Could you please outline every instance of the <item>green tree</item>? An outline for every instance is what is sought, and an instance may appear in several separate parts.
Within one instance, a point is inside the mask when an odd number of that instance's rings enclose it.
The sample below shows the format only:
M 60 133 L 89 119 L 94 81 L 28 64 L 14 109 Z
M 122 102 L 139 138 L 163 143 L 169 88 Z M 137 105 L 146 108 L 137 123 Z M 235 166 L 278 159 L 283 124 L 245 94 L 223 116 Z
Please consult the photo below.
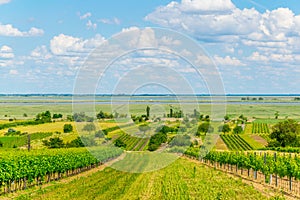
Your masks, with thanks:
M 275 115 L 275 119 L 278 119 L 279 115 L 279 112 L 277 111 L 273 114 Z
M 233 133 L 238 134 L 239 134 L 243 132 L 243 128 L 241 126 L 238 125 L 236 126 L 235 127 L 233 130 Z
M 54 137 L 56 138 L 51 138 L 48 140 L 43 140 L 43 144 L 49 148 L 62 148 L 66 145 L 62 142 L 64 141 L 58 137 Z
M 73 131 L 73 126 L 70 124 L 64 124 L 63 131 L 65 133 L 69 133 Z
M 219 133 L 220 132 L 226 133 L 231 131 L 231 129 L 229 125 L 228 124 L 224 124 L 224 125 L 219 126 L 218 131 L 219 129 Z
M 229 115 L 225 115 L 224 118 L 225 121 L 229 120 Z
M 198 127 L 198 129 L 196 135 L 199 136 L 202 134 L 200 133 L 204 133 L 204 134 L 208 133 L 212 133 L 214 130 L 214 129 L 210 124 L 209 122 L 203 122 L 205 123 L 201 123 Z
M 53 117 L 51 118 L 56 119 L 64 117 L 63 116 L 63 115 L 59 113 L 60 114 L 55 114 L 57 113 L 53 114 Z
M 284 147 L 289 146 L 299 146 L 299 140 L 300 126 L 297 122 L 297 121 L 290 119 L 278 123 L 273 126 L 272 131 L 269 138 L 277 140 L 276 141 L 278 146 Z M 275 146 L 277 146 L 273 144 L 275 143 L 272 144 Z
M 118 147 L 123 148 L 125 149 L 127 145 L 120 139 L 119 138 L 115 140 L 114 145 Z
M 146 108 L 146 115 L 148 119 L 150 116 L 150 107 L 148 105 Z
M 96 127 L 94 123 L 89 123 L 85 125 L 82 130 L 84 131 L 91 132 L 96 130 Z
M 102 110 L 97 114 L 96 118 L 97 116 L 97 119 L 104 119 L 105 117 L 105 115 L 103 111 Z

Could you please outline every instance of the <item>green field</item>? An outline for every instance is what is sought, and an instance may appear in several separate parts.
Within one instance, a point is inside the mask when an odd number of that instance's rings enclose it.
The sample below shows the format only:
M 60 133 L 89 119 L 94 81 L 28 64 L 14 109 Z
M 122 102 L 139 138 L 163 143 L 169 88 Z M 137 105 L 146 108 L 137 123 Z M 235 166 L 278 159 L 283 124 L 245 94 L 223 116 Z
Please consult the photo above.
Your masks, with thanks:
M 68 183 L 63 183 L 55 184 L 49 187 L 44 188 L 29 192 L 20 196 L 16 199 L 85 199 L 148 199 L 201 199 L 205 200 L 210 199 L 247 199 L 251 200 L 256 199 L 268 199 L 252 187 L 245 184 L 239 179 L 232 178 L 221 172 L 189 161 L 185 159 L 180 159 L 165 168 L 158 171 L 143 173 L 131 173 L 119 171 L 109 167 L 101 171 L 94 173 L 89 176 L 76 179 Z
M 11 123 L 12 120 L 33 120 L 37 114 L 48 110 L 52 113 L 62 113 L 64 118 L 42 124 L 12 127 L 14 130 L 31 134 L 31 147 L 35 149 L 47 149 L 42 140 L 57 137 L 61 138 L 65 144 L 74 140 L 80 135 L 91 139 L 98 145 L 102 144 L 107 146 L 114 145 L 118 139 L 126 145 L 121 148 L 126 152 L 125 157 L 111 166 L 88 176 L 81 177 L 67 183 L 50 183 L 40 188 L 34 188 L 15 194 L 20 199 L 268 199 L 251 186 L 243 184 L 241 180 L 228 177 L 225 173 L 217 171 L 190 160 L 179 158 L 180 153 L 185 151 L 185 142 L 181 136 L 174 147 L 171 142 L 179 134 L 186 134 L 190 137 L 187 154 L 195 157 L 195 152 L 199 151 L 199 147 L 208 147 L 213 144 L 213 137 L 220 135 L 213 149 L 220 153 L 208 160 L 223 159 L 232 163 L 230 151 L 246 151 L 250 153 L 256 150 L 265 148 L 274 124 L 287 118 L 300 120 L 300 106 L 285 104 L 227 104 L 226 113 L 229 118 L 228 122 L 210 118 L 210 124 L 214 130 L 210 133 L 201 132 L 198 136 L 196 130 L 205 120 L 193 122 L 192 114 L 196 108 L 204 117 L 211 114 L 212 106 L 206 103 L 196 104 L 189 103 L 184 105 L 186 115 L 189 120 L 166 117 L 171 107 L 177 111 L 180 107 L 174 100 L 174 105 L 147 102 L 146 100 L 135 104 L 136 100 L 129 102 L 128 110 L 130 115 L 140 116 L 145 114 L 145 109 L 148 104 L 152 110 L 148 121 L 137 121 L 131 124 L 127 117 L 118 120 L 108 119 L 95 121 L 97 126 L 94 131 L 83 131 L 83 127 L 90 122 L 70 122 L 65 117 L 72 114 L 72 105 L 68 103 L 70 99 L 63 104 L 54 104 L 54 99 L 48 104 L 30 104 L 30 98 L 26 104 L 21 102 L 2 104 L 0 112 L 0 124 Z M 26 148 L 27 142 L 27 135 L 17 136 L 5 136 L 8 128 L 0 130 L 0 140 L 3 144 L 0 154 L 5 155 L 14 146 L 16 152 Z M 148 145 L 150 136 L 156 133 L 156 128 L 162 125 L 166 125 L 174 129 L 183 131 L 166 133 L 167 140 L 161 144 L 156 152 L 148 152 Z M 101 110 L 108 113 L 115 112 L 110 104 L 96 104 L 95 108 L 96 112 Z M 231 129 L 226 134 L 219 132 L 220 125 L 227 123 Z M 69 152 L 75 163 L 77 150 L 67 149 L 60 149 L 61 152 Z M 245 129 L 239 134 L 234 134 L 232 129 L 246 123 Z M 69 133 L 63 133 L 64 124 L 71 124 L 74 129 Z M 237 163 L 245 165 L 251 161 L 252 157 L 242 157 L 242 161 Z M 141 124 L 147 124 L 150 128 L 144 132 L 138 129 Z M 118 114 L 125 114 L 126 110 L 124 105 L 116 105 L 112 107 L 122 107 Z M 89 156 L 81 156 L 79 163 L 92 158 Z M 262 167 L 261 172 L 272 173 L 269 168 Z M 82 110 L 91 104 L 77 104 Z M 4 188 L 9 188 L 7 184 L 12 184 L 8 176 Z M 66 159 L 64 166 L 71 170 L 70 164 Z M 274 112 L 279 112 L 279 119 L 274 119 Z M 241 122 L 241 114 L 249 120 Z M 100 136 L 96 136 L 96 131 L 101 129 Z M 287 156 L 284 161 L 289 164 L 290 160 Z M 67 173 L 57 168 L 57 175 L 62 172 Z M 299 177 L 294 171 L 291 177 Z M 35 160 L 33 155 L 28 154 L 30 159 Z M 211 136 L 209 140 L 204 140 L 205 136 Z M 23 165 L 11 163 L 14 167 Z M 25 183 L 23 179 L 18 179 L 21 183 Z M 161 121 L 154 121 L 158 116 Z M 45 173 L 36 177 L 44 177 Z M 89 117 L 93 114 L 88 111 Z M 25 112 L 28 117 L 23 117 Z M 260 157 L 259 164 L 263 161 Z M 34 150 L 31 152 L 37 152 L 40 150 Z M 298 165 L 298 159 L 294 161 Z M 32 101 L 41 101 L 36 99 Z

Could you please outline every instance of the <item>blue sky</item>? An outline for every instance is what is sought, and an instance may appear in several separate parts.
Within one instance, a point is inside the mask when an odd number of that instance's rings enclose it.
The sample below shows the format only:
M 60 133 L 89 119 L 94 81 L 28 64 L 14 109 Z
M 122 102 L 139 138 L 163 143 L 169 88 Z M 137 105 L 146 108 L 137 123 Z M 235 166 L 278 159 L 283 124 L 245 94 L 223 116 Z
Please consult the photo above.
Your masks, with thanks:
M 296 0 L 262 0 L 258 1 L 246 0 L 184 0 L 180 1 L 122 0 L 101 1 L 91 0 L 87 1 L 47 0 L 43 1 L 33 0 L 0 0 L 0 93 L 72 93 L 77 72 L 83 64 L 86 57 L 91 51 L 113 35 L 131 29 L 142 29 L 146 27 L 160 27 L 175 30 L 192 38 L 204 49 L 217 66 L 224 84 L 225 93 L 300 93 L 300 3 Z M 173 57 L 172 63 L 164 61 L 164 65 L 177 65 L 178 71 L 193 84 L 194 91 L 198 93 L 206 93 L 205 84 L 190 71 L 183 69 L 185 64 L 181 61 L 175 62 Z M 118 78 L 122 77 L 122 61 L 118 61 L 114 69 L 115 78 L 105 79 L 97 92 L 102 93 L 109 93 L 114 89 L 109 86 L 114 84 Z M 149 86 L 140 92 L 154 93 L 164 91 Z M 131 66 L 141 62 L 135 58 L 131 58 Z M 147 59 L 148 63 L 143 64 L 152 65 L 151 61 Z M 156 58 L 161 60 L 161 56 L 156 55 Z

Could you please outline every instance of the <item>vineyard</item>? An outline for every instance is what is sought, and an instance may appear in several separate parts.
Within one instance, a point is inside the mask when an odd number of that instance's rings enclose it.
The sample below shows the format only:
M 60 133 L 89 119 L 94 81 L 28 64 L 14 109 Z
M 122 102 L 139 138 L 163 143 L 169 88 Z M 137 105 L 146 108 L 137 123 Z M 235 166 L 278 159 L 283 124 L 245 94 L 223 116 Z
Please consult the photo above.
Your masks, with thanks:
M 125 149 L 129 151 L 141 151 L 146 150 L 148 146 L 147 145 L 149 141 L 149 138 L 145 138 L 135 137 L 125 133 L 123 133 L 120 137 L 116 138 L 123 142 L 126 146 Z
M 253 150 L 253 147 L 248 144 L 240 135 L 230 134 L 222 134 L 220 136 L 229 149 L 235 151 L 252 150 Z
M 0 184 L 4 193 L 24 189 L 32 185 L 37 185 L 61 178 L 65 175 L 67 176 L 72 174 L 81 172 L 83 170 L 90 168 L 107 160 L 119 156 L 122 152 L 122 150 L 115 148 L 98 148 L 91 149 L 92 154 L 84 148 L 51 150 L 35 150 L 30 152 L 22 151 L 6 151 L 0 153 L 1 160 L 0 161 Z
M 52 187 L 44 189 L 39 193 L 35 193 L 29 192 L 18 199 L 41 199 L 45 200 L 56 199 L 118 199 L 163 199 L 240 199 L 259 200 L 268 199 L 252 187 L 245 184 L 240 180 L 233 179 L 225 174 L 197 163 L 191 162 L 189 160 L 180 158 L 171 164 L 161 170 L 145 173 L 130 173 L 116 170 L 110 167 L 106 168 L 102 171 L 98 171 L 91 176 L 85 177 L 72 181 L 67 184 L 57 184 Z M 127 163 L 133 162 L 136 160 L 133 156 Z M 136 163 L 134 167 L 140 166 L 142 164 Z
M 271 180 L 270 175 L 275 175 L 273 176 L 283 178 L 285 177 L 290 180 L 290 190 L 292 186 L 292 179 L 296 180 L 300 180 L 300 158 L 296 155 L 289 154 L 269 153 L 261 153 L 251 152 L 253 153 L 245 152 L 221 152 L 211 151 L 202 159 L 212 162 L 216 162 L 222 165 L 228 164 L 237 166 L 235 168 L 244 168 L 248 170 L 252 169 L 256 175 L 257 170 L 258 171 L 265 175 L 265 182 L 270 182 Z M 199 158 L 199 149 L 190 148 L 186 152 L 187 155 Z
M 268 134 L 270 133 L 269 129 L 268 124 L 264 123 L 253 123 L 252 126 L 252 133 L 255 134 L 253 133 L 262 134 Z

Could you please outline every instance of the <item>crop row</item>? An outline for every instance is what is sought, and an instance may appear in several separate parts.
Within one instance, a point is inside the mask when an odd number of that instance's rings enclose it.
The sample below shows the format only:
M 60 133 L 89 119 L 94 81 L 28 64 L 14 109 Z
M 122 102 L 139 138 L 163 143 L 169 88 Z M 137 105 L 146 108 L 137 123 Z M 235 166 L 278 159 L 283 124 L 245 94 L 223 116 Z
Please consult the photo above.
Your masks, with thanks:
M 118 139 L 122 141 L 122 142 L 126 144 L 126 148 L 125 149 L 129 151 L 143 151 L 145 146 L 146 146 L 149 140 L 150 139 L 146 138 L 135 137 L 128 134 L 123 133 Z
M 241 150 L 251 150 L 254 148 L 248 144 L 245 140 L 238 135 L 228 134 L 224 134 L 220 136 L 230 150 L 238 151 Z
M 240 168 L 253 169 L 253 170 L 262 172 L 263 174 L 267 176 L 271 174 L 275 174 L 281 177 L 286 177 L 293 178 L 300 180 L 300 157 L 297 155 L 285 154 L 281 154 L 273 153 L 275 154 L 261 153 L 259 154 L 255 152 L 248 153 L 242 152 L 222 152 L 210 151 L 204 156 L 203 160 L 209 160 L 212 162 L 217 162 L 221 164 L 226 164 L 235 165 Z M 194 148 L 190 148 L 184 153 L 190 156 L 199 157 L 199 149 Z
M 252 126 L 252 133 L 265 134 L 269 134 L 269 129 L 268 124 L 264 123 L 253 123 Z
M 96 164 L 104 162 L 121 154 L 122 150 L 115 148 L 97 148 L 87 151 L 85 148 L 73 149 L 45 150 L 36 150 L 29 153 L 25 151 L 4 152 L 0 154 L 1 159 L 0 162 L 0 186 L 3 186 L 8 193 L 12 190 L 24 189 L 36 180 L 37 185 L 43 182 L 48 182 L 54 178 L 60 178 L 64 174 L 71 174 L 79 170 L 91 167 Z

